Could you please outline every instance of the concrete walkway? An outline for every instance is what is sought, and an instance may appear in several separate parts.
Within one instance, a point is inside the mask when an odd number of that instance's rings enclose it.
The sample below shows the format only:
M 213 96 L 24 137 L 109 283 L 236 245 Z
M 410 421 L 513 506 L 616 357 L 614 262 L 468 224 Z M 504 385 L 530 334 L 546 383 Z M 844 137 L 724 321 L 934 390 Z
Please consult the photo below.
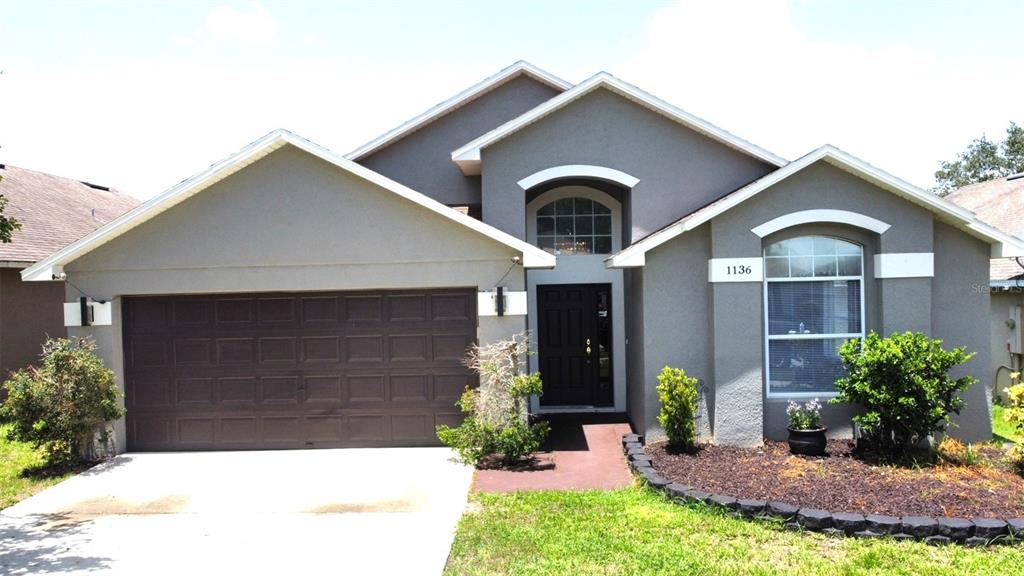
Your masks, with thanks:
M 633 431 L 623 415 L 561 415 L 549 417 L 552 429 L 546 452 L 539 455 L 537 465 L 531 468 L 522 470 L 481 470 L 476 473 L 474 489 L 483 492 L 508 492 L 524 490 L 568 490 L 611 489 L 629 486 L 633 481 L 623 455 L 621 440 L 623 435 Z
M 207 573 L 282 574 L 372 573 L 439 574 L 445 565 L 456 524 L 463 511 L 472 471 L 454 462 L 450 450 L 438 448 L 410 449 L 380 449 L 147 454 L 123 455 L 0 512 L 0 574 L 203 574 Z

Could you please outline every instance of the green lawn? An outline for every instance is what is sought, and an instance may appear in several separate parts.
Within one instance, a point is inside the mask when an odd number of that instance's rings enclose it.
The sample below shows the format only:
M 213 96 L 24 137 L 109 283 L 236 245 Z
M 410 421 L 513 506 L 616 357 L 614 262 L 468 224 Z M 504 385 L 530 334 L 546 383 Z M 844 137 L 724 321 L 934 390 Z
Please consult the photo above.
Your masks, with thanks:
M 1003 418 L 1005 407 L 998 405 L 993 405 L 992 409 L 993 429 L 994 440 L 1002 442 L 1011 441 L 1019 443 L 1024 443 L 1024 437 L 1010 424 L 1006 422 Z
M 541 492 L 495 495 L 475 494 L 459 526 L 446 571 L 447 575 L 478 574 L 551 575 L 630 574 L 790 574 L 808 575 L 901 574 L 957 575 L 976 574 L 1024 574 L 1024 545 L 971 549 L 959 546 L 933 547 L 914 542 L 864 541 L 785 531 L 773 523 L 739 520 L 700 505 L 681 506 L 646 488 L 631 488 L 605 492 Z
M 30 445 L 7 440 L 7 432 L 10 426 L 3 423 L 0 427 L 0 509 L 5 508 L 35 493 L 68 477 L 72 473 L 51 474 L 41 470 L 43 459 Z

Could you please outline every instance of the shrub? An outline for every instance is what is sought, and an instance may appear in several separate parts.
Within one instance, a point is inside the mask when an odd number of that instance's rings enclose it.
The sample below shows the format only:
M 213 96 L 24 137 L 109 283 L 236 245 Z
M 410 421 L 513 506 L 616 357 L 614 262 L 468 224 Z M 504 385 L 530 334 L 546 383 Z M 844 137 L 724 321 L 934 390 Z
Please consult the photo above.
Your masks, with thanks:
M 1004 412 L 1003 418 L 1007 422 L 1014 425 L 1019 434 L 1024 435 L 1024 383 L 1017 383 L 1007 389 L 1008 405 Z M 1016 444 L 1010 447 L 1007 454 L 1011 464 L 1018 473 L 1024 475 L 1024 445 Z M 1020 382 L 1020 372 L 1014 372 L 1011 376 L 1014 382 Z
M 944 429 L 952 413 L 958 414 L 964 405 L 959 393 L 978 382 L 974 377 L 966 376 L 952 380 L 947 372 L 974 356 L 962 347 L 946 350 L 941 347 L 942 341 L 929 338 L 921 333 L 894 334 L 884 338 L 872 331 L 864 340 L 849 340 L 840 347 L 839 354 L 849 375 L 837 380 L 836 387 L 839 394 L 831 403 L 852 403 L 860 405 L 866 412 L 853 418 L 860 428 L 868 445 L 885 455 L 900 457 L 907 455 L 931 435 Z
M 939 444 L 936 450 L 940 459 L 946 463 L 958 466 L 971 466 L 977 463 L 978 459 L 978 453 L 971 444 L 965 444 L 959 440 L 950 436 L 946 436 Z
M 4 385 L 8 394 L 0 412 L 13 425 L 9 433 L 11 439 L 28 442 L 43 450 L 49 465 L 58 466 L 73 465 L 83 458 L 94 459 L 97 440 L 105 448 L 109 443 L 108 422 L 121 417 L 124 413 L 118 404 L 118 393 L 113 374 L 95 354 L 95 343 L 89 339 L 50 339 L 44 344 L 40 368 L 32 367 L 15 372 Z
M 821 405 L 818 399 L 816 398 L 801 405 L 793 401 L 789 402 L 786 410 L 789 423 L 789 427 L 795 430 L 818 430 L 821 426 L 820 419 Z
M 529 338 L 524 334 L 518 334 L 510 340 L 470 348 L 465 364 L 480 376 L 480 389 L 466 389 L 457 404 L 467 416 L 459 427 L 438 426 L 437 435 L 442 442 L 456 450 L 461 460 L 475 466 L 488 456 L 501 455 L 503 463 L 511 464 L 538 450 L 550 431 L 547 422 L 530 423 L 527 401 L 530 396 L 542 394 L 541 374 L 520 374 L 520 367 L 529 352 Z
M 658 419 L 668 438 L 669 446 L 675 449 L 692 450 L 696 443 L 696 430 L 695 417 L 698 406 L 698 379 L 687 376 L 683 369 L 665 366 L 659 375 L 657 389 L 661 407 Z

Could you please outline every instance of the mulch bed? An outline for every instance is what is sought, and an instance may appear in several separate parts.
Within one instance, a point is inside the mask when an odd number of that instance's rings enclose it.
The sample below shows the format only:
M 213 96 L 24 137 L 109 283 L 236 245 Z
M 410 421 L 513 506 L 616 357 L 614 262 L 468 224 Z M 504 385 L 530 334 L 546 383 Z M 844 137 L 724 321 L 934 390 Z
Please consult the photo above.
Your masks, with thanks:
M 762 448 L 744 448 L 708 445 L 691 454 L 668 453 L 664 443 L 649 445 L 647 450 L 657 471 L 672 481 L 706 491 L 738 498 L 785 502 L 801 507 L 816 508 L 837 512 L 857 512 L 868 514 L 1003 518 L 1024 517 L 1024 478 L 994 465 L 959 466 L 939 465 L 915 468 L 904 468 L 874 464 L 857 457 L 851 441 L 829 440 L 827 457 L 814 458 L 791 456 L 785 442 L 766 442 Z M 982 460 L 994 460 L 999 457 L 995 449 L 983 448 Z

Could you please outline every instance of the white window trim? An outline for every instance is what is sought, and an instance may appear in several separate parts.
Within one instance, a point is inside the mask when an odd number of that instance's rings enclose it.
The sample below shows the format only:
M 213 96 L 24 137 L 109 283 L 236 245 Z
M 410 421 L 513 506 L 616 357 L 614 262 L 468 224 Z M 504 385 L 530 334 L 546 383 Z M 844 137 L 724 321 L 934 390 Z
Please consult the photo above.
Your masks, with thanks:
M 763 238 L 781 230 L 795 226 L 812 223 L 831 223 L 844 224 L 868 230 L 880 234 L 886 232 L 891 226 L 890 224 L 866 215 L 846 210 L 824 209 L 812 209 L 794 212 L 777 217 L 751 229 L 753 233 L 759 237 Z
M 571 178 L 588 178 L 612 182 L 631 189 L 637 185 L 640 179 L 621 171 L 603 166 L 589 165 L 562 165 L 538 171 L 525 178 L 521 179 L 516 183 L 524 190 L 528 190 L 536 186 L 557 180 Z
M 864 248 L 861 244 L 840 238 L 836 238 L 841 240 L 855 244 L 861 248 L 861 276 L 846 276 L 783 278 L 770 278 L 765 273 L 763 284 L 763 307 L 764 345 L 765 393 L 767 399 L 794 399 L 831 398 L 839 396 L 839 392 L 795 392 L 775 393 L 771 392 L 770 360 L 769 353 L 771 341 L 786 340 L 819 340 L 843 338 L 847 339 L 860 337 L 863 341 L 866 334 L 865 291 L 864 280 Z M 861 331 L 857 333 L 845 333 L 802 335 L 771 335 L 769 327 L 768 284 L 772 282 L 829 281 L 855 281 L 859 281 L 860 291 L 860 323 Z M 762 258 L 766 257 L 764 248 Z

